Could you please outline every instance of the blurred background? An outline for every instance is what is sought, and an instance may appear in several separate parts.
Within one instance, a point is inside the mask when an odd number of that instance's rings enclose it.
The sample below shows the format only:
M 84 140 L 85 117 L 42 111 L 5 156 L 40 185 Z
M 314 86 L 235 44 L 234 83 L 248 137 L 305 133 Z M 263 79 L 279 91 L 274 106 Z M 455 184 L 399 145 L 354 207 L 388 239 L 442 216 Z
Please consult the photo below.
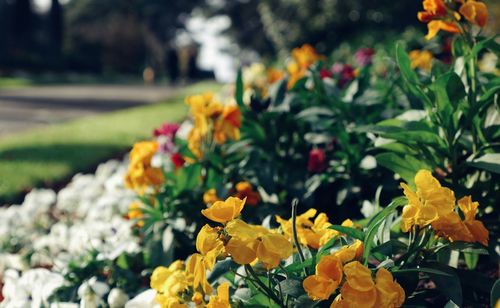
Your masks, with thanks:
M 417 21 L 416 14 L 422 7 L 422 0 L 260 0 L 0 0 L 0 205 L 22 200 L 23 194 L 34 187 L 59 187 L 78 172 L 92 172 L 98 163 L 113 157 L 122 157 L 135 141 L 150 138 L 152 129 L 167 121 L 181 121 L 186 114 L 183 97 L 208 90 L 217 91 L 222 83 L 233 83 L 239 66 L 258 61 L 282 67 L 292 48 L 308 43 L 314 45 L 322 55 L 339 49 L 345 56 L 360 47 L 376 47 L 390 52 L 396 40 L 403 39 L 411 43 L 410 47 L 417 48 L 423 44 L 426 26 Z M 487 33 L 499 33 L 500 0 L 486 0 L 490 14 Z
M 132 80 L 143 78 L 150 80 L 175 82 L 184 80 L 215 77 L 221 81 L 232 81 L 237 67 L 240 63 L 286 55 L 290 49 L 304 43 L 310 43 L 316 46 L 320 52 L 328 52 L 341 42 L 350 41 L 368 45 L 385 40 L 390 40 L 393 35 L 414 27 L 425 32 L 425 26 L 417 22 L 416 13 L 423 6 L 420 0 L 395 1 L 391 0 L 351 0 L 347 1 L 329 0 L 302 1 L 298 0 L 112 0 L 0 0 L 0 76 L 23 77 L 43 82 L 95 80 L 100 81 Z M 489 1 L 490 12 L 498 12 L 500 4 Z M 492 21 L 490 28 L 498 32 L 498 21 Z

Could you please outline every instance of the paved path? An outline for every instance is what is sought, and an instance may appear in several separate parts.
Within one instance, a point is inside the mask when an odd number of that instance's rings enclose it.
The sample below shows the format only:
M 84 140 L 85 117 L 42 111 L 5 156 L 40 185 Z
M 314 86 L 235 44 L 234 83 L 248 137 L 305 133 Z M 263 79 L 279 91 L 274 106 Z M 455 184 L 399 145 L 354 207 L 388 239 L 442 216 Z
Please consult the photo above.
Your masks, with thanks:
M 45 126 L 84 116 L 102 113 L 135 106 L 157 102 L 172 97 L 177 90 L 172 87 L 116 85 L 98 85 L 94 86 L 84 85 L 72 85 L 70 86 L 43 86 L 18 89 L 0 89 L 0 136 L 38 127 Z

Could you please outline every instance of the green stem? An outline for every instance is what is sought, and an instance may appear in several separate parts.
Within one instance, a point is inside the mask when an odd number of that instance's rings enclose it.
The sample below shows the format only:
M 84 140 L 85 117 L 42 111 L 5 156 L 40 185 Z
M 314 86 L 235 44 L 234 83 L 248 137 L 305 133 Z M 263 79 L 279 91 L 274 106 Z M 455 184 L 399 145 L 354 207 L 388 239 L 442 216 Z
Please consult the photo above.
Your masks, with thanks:
M 262 290 L 264 294 L 265 294 L 277 304 L 281 307 L 285 308 L 285 307 L 281 301 L 272 290 L 273 289 L 270 289 L 260 280 L 258 276 L 250 265 L 246 264 L 248 265 L 245 265 L 245 270 L 255 279 L 254 283 L 256 283 Z
M 298 200 L 296 197 L 292 202 L 292 231 L 294 243 L 298 251 L 299 257 L 302 263 L 306 262 L 305 261 L 305 258 L 298 240 L 297 228 L 296 224 L 297 212 Z M 308 269 L 304 268 L 304 273 L 306 276 L 308 275 L 307 270 Z

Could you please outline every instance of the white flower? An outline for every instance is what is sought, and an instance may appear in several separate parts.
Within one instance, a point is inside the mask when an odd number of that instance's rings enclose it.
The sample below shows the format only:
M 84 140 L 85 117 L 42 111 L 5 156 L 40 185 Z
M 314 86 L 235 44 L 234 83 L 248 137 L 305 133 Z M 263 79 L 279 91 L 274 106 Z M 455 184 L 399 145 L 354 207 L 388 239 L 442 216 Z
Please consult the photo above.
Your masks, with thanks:
M 125 308 L 159 308 L 160 306 L 156 301 L 155 299 L 157 294 L 155 290 L 151 289 L 149 289 L 139 294 L 125 304 Z
M 92 278 L 84 282 L 78 289 L 78 295 L 80 299 L 80 308 L 97 308 L 103 301 L 103 297 L 109 290 L 109 286 L 105 283 L 98 281 L 96 277 L 92 277 Z
M 377 164 L 377 162 L 374 156 L 368 155 L 364 157 L 360 163 L 360 167 L 363 169 L 368 170 L 376 168 Z
M 121 289 L 117 288 L 113 288 L 110 292 L 108 296 L 107 302 L 108 302 L 110 308 L 121 308 L 125 306 L 125 305 L 129 300 L 129 296 Z
M 64 282 L 63 276 L 61 275 L 42 268 L 25 271 L 21 276 L 17 271 L 11 270 L 6 271 L 4 275 L 4 286 L 2 291 L 5 298 L 0 307 L 37 307 L 48 306 L 48 299 L 56 289 L 62 286 Z

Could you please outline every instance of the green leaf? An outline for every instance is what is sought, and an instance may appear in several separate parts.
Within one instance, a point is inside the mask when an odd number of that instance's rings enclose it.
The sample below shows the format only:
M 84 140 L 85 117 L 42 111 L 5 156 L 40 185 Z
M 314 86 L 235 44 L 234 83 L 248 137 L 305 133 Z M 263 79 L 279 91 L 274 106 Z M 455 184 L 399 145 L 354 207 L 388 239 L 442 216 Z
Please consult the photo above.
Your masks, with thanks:
M 411 68 L 411 63 L 410 59 L 403 46 L 404 43 L 400 42 L 396 45 L 396 60 L 398 64 L 402 77 L 405 82 L 405 84 L 413 95 L 421 99 L 424 103 L 427 108 L 432 108 L 432 104 L 428 96 L 424 92 L 421 88 L 419 79 L 416 74 Z
M 304 294 L 304 290 L 302 286 L 302 281 L 295 279 L 293 279 L 289 278 L 284 280 L 279 283 L 279 286 L 274 287 L 278 291 L 279 291 L 281 287 L 281 292 L 295 298 L 299 297 L 299 296 Z
M 207 278 L 207 281 L 211 283 L 215 282 L 216 280 L 231 270 L 235 270 L 240 266 L 237 264 L 229 258 L 226 259 L 221 261 L 216 262 L 214 267 Z
M 367 226 L 367 230 L 365 234 L 365 237 L 363 241 L 364 245 L 363 258 L 366 266 L 369 257 L 371 253 L 371 250 L 374 244 L 373 240 L 379 228 L 386 219 L 388 215 L 397 210 L 397 208 L 406 204 L 407 204 L 406 198 L 401 197 L 396 199 L 395 199 L 386 207 L 381 211 L 374 216 L 370 221 Z
M 432 272 L 427 272 L 436 285 L 438 290 L 445 296 L 459 306 L 462 306 L 463 297 L 462 296 L 462 287 L 459 278 L 455 269 L 451 267 L 435 262 L 427 263 L 425 267 L 429 268 L 433 270 L 437 270 L 440 273 Z M 443 276 L 443 273 L 448 274 Z
M 312 120 L 316 120 L 320 118 L 321 117 L 330 117 L 334 116 L 332 109 L 324 107 L 311 107 L 303 110 L 296 115 L 296 119 Z
M 277 106 L 283 103 L 286 94 L 287 88 L 287 80 L 286 78 L 277 82 L 270 87 L 269 91 L 269 95 L 271 99 L 271 105 L 273 106 Z
M 495 307 L 496 303 L 500 300 L 500 279 L 494 283 L 494 284 L 491 290 L 490 297 L 490 303 L 491 307 Z
M 424 122 L 416 121 L 403 121 L 395 119 L 392 119 L 381 122 L 376 125 L 369 125 L 356 128 L 356 131 L 363 132 L 368 132 L 376 134 L 380 134 L 384 138 L 397 140 L 404 144 L 421 143 L 435 145 L 440 147 L 444 147 L 444 143 L 436 131 L 435 131 Z
M 395 239 L 392 239 L 382 244 L 377 246 L 372 249 L 372 253 L 380 253 L 386 256 L 390 256 L 393 255 L 399 251 L 400 251 L 407 248 L 407 244 L 403 243 L 402 242 Z
M 177 186 L 178 192 L 188 191 L 194 188 L 199 185 L 200 181 L 201 169 L 201 164 L 193 164 L 177 170 Z
M 410 186 L 414 184 L 414 177 L 417 172 L 421 169 L 431 169 L 428 165 L 412 156 L 408 155 L 403 156 L 393 153 L 382 153 L 375 156 L 377 163 L 400 175 Z
M 236 83 L 235 95 L 235 99 L 239 107 L 242 108 L 245 106 L 244 103 L 243 97 L 244 93 L 244 85 L 242 75 L 242 71 L 243 70 L 239 69 L 237 74 Z
M 410 273 L 415 272 L 431 274 L 436 275 L 444 276 L 449 277 L 453 277 L 452 275 L 448 273 L 437 269 L 424 267 L 420 267 L 418 268 L 413 268 L 396 270 L 395 273 L 401 274 L 402 273 Z
M 472 162 L 468 163 L 468 165 L 474 167 L 495 173 L 500 174 L 500 153 L 488 153 L 476 159 Z
M 333 225 L 329 227 L 329 228 L 340 232 L 349 236 L 356 239 L 362 240 L 365 238 L 365 234 L 363 231 L 350 227 L 343 226 L 339 225 Z
M 448 245 L 448 248 L 452 250 L 457 250 L 461 252 L 468 253 L 472 253 L 484 255 L 488 255 L 489 254 L 488 250 L 479 244 L 478 243 L 474 243 L 455 241 L 457 242 L 453 242 Z
M 436 98 L 437 107 L 438 111 L 441 115 L 441 117 L 446 124 L 450 121 L 452 112 L 457 106 L 460 99 L 464 98 L 466 94 L 464 86 L 460 78 L 455 72 L 449 72 L 440 76 L 439 76 L 432 86 L 432 88 Z

